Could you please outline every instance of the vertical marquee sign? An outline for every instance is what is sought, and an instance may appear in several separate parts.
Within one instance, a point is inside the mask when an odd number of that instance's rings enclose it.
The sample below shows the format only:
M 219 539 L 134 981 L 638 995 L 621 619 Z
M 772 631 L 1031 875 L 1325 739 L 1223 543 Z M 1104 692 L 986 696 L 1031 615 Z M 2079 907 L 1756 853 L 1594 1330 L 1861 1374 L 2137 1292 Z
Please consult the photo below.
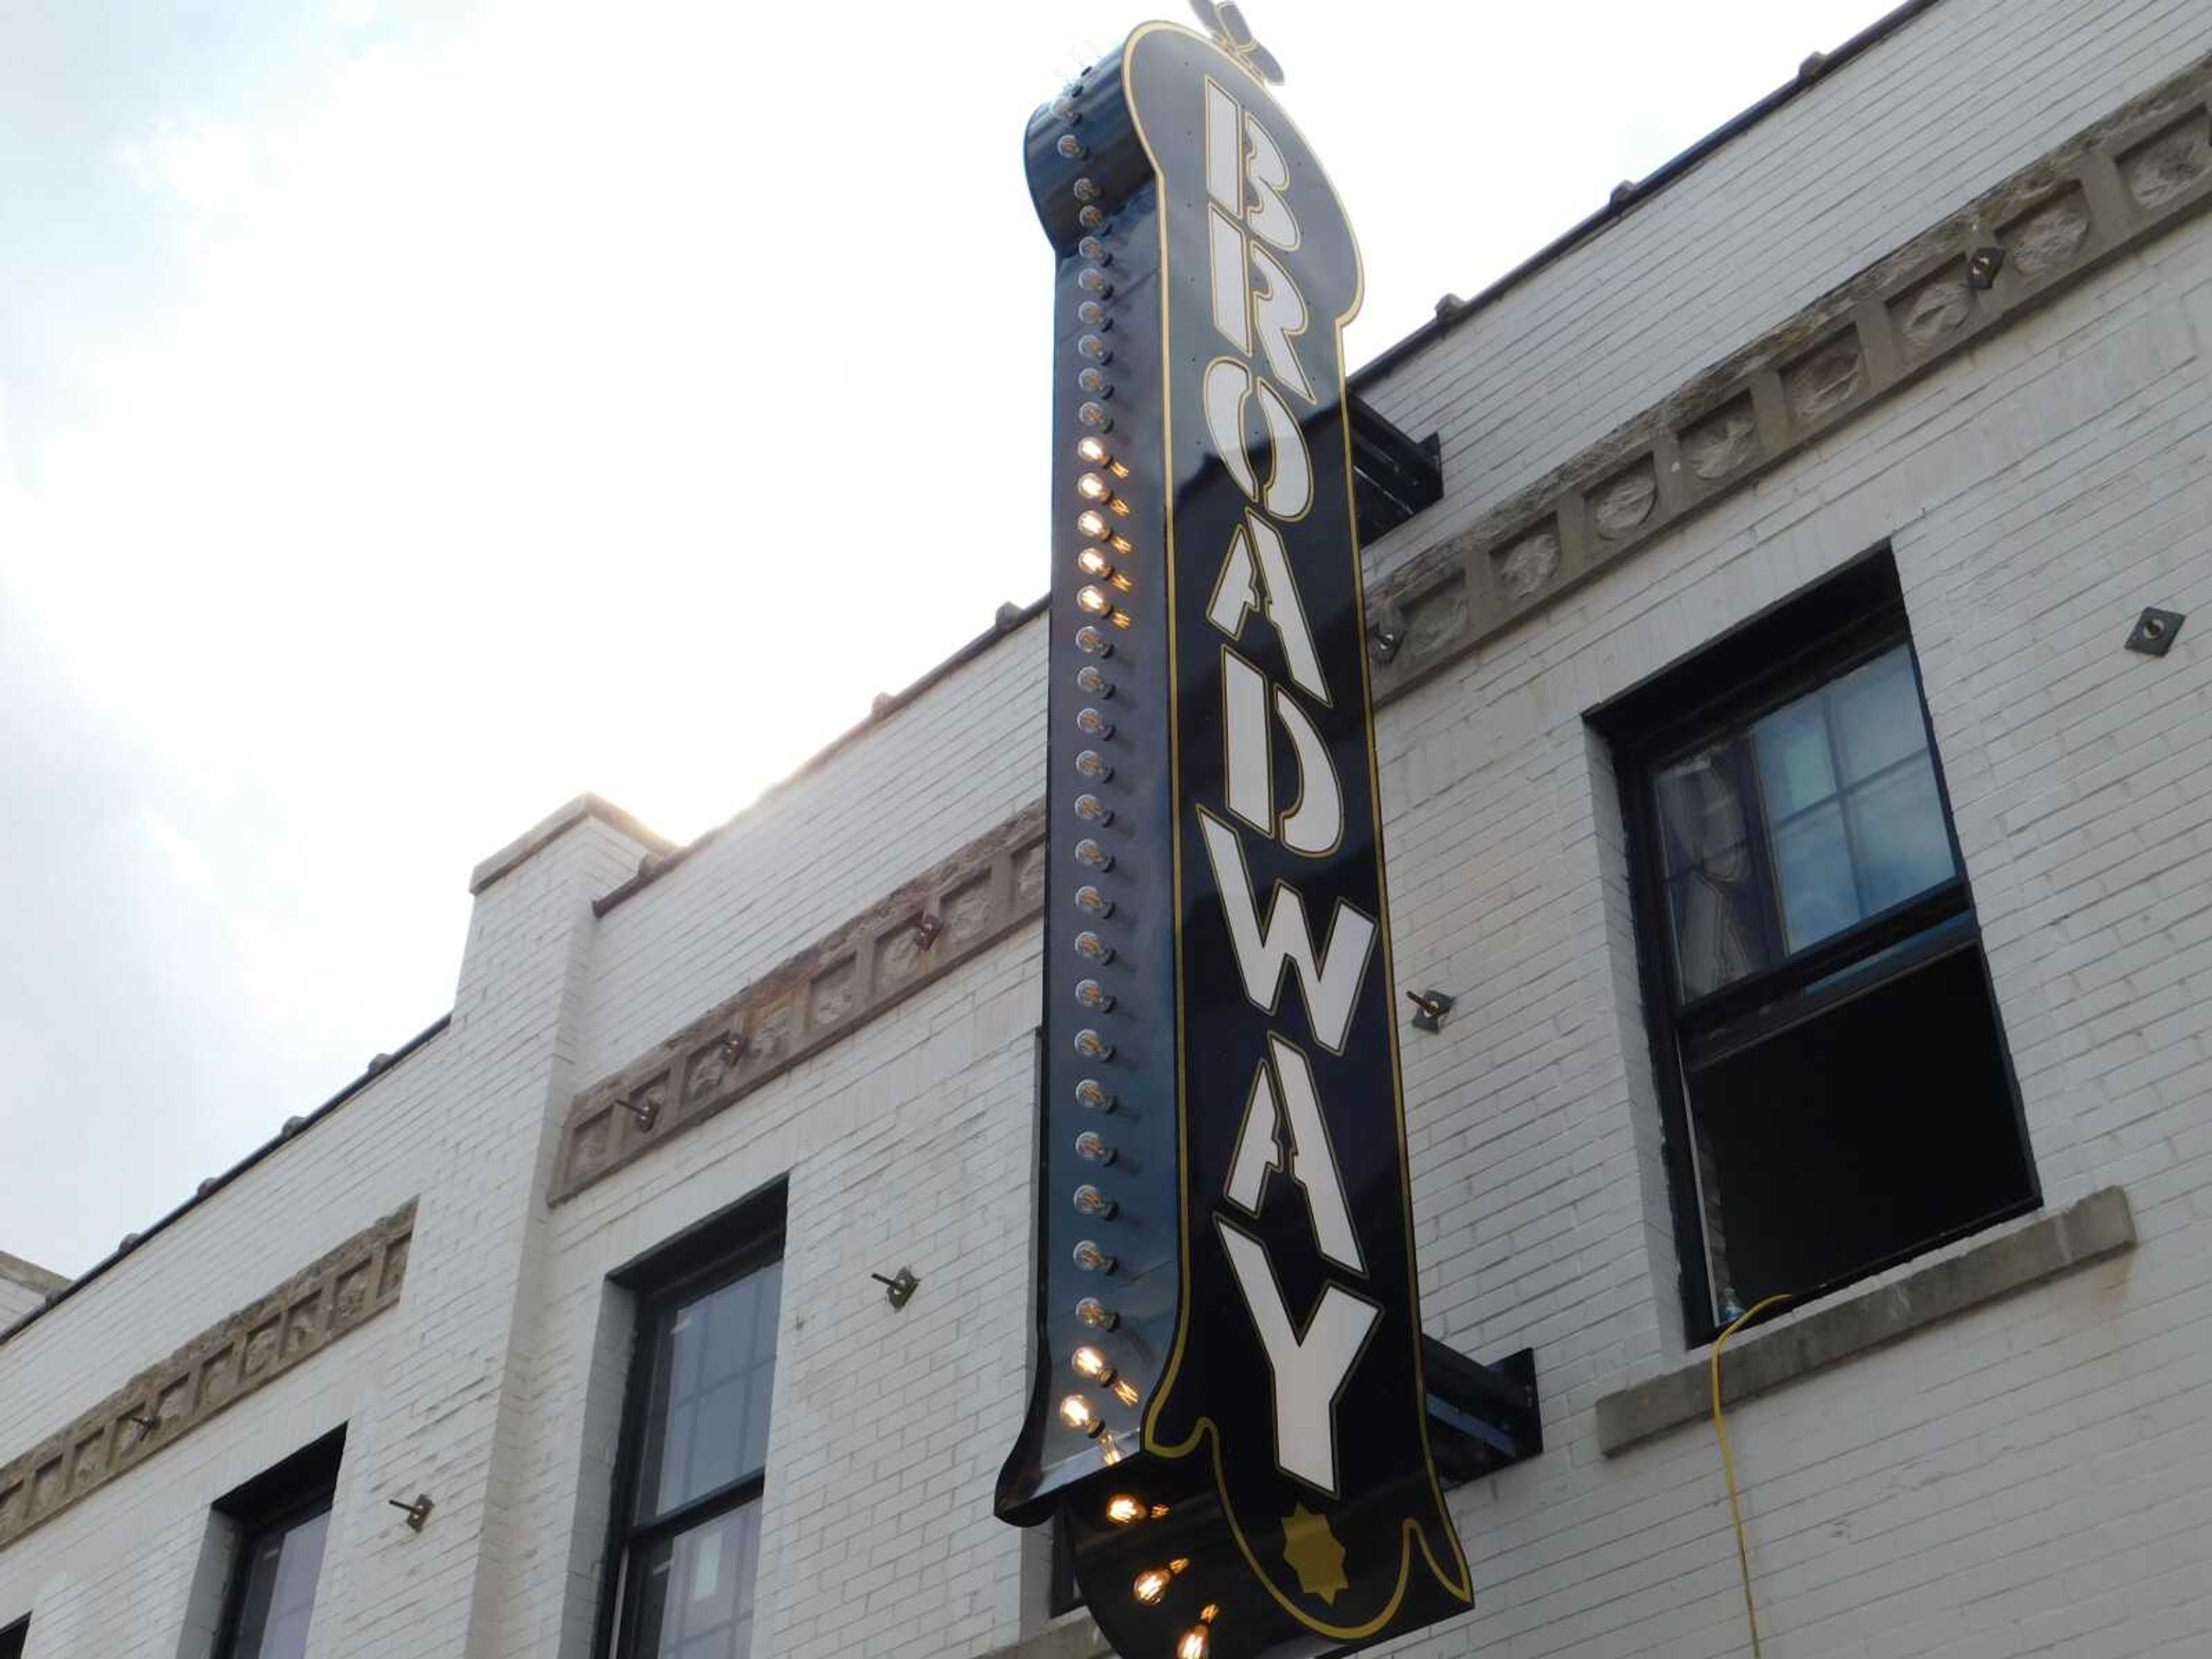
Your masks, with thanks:
M 1340 329 L 1358 307 L 1362 270 L 1345 213 L 1312 153 L 1267 88 L 1279 76 L 1231 6 L 1200 5 L 1215 35 L 1148 24 L 1031 120 L 1029 182 L 1059 260 L 1053 373 L 1054 456 L 1045 1044 L 1041 1081 L 1038 1357 L 1028 1420 L 1000 1479 L 998 1512 L 1020 1525 L 1061 1516 L 1084 1599 L 1119 1653 L 1199 1659 L 1346 1651 L 1468 1610 L 1471 1578 L 1437 1483 L 1427 1431 Z

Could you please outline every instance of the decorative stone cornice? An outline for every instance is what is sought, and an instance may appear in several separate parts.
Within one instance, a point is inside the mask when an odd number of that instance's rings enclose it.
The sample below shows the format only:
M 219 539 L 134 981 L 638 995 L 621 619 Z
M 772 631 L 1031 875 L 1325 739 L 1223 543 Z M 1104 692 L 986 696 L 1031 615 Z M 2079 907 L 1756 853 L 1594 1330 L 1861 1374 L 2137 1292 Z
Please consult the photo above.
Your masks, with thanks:
M 416 1207 L 411 1200 L 404 1206 L 349 1239 L 267 1294 L 199 1334 L 30 1450 L 0 1466 L 0 1551 L 115 1480 L 395 1304 L 404 1284 Z
M 986 949 L 1041 910 L 1043 888 L 1044 805 L 1040 800 L 939 863 L 576 1097 L 569 1111 L 550 1200 L 555 1204 L 726 1109 Z
M 1370 617 L 1404 643 L 1373 675 L 1377 701 L 1400 695 L 1863 414 L 1873 405 L 2010 325 L 2118 257 L 2162 235 L 2212 202 L 2212 58 L 2207 58 L 2110 115 L 1733 355 L 1394 574 L 1370 599 Z M 1995 248 L 2003 256 L 1986 289 L 1970 272 L 1977 254 Z

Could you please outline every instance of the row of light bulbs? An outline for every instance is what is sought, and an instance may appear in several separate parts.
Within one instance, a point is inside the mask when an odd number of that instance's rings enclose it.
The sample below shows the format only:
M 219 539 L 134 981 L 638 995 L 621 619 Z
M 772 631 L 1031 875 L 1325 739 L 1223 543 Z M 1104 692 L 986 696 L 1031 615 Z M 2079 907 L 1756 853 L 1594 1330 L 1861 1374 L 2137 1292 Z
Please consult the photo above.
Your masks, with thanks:
M 1102 664 L 1114 653 L 1112 630 L 1128 629 L 1133 620 L 1119 602 L 1133 585 L 1118 564 L 1135 550 L 1121 526 L 1133 511 L 1117 488 L 1130 474 L 1104 441 L 1114 423 L 1105 406 L 1114 390 L 1106 371 L 1113 360 L 1110 254 L 1101 238 L 1108 225 L 1096 182 L 1084 176 L 1072 186 L 1084 233 L 1076 250 L 1085 264 L 1078 273 L 1079 422 L 1086 430 L 1078 441 L 1075 526 L 1084 541 L 1075 558 L 1080 584 L 1074 600 L 1083 617 L 1075 643 L 1090 658 L 1075 677 L 1085 702 L 1075 720 L 1085 744 L 1075 757 L 1075 770 L 1086 785 L 1104 786 L 1115 775 L 1103 747 L 1114 736 L 1114 724 L 1103 708 L 1115 690 Z M 1085 1343 L 1069 1356 L 1081 1382 L 1108 1391 L 1126 1407 L 1137 1405 L 1139 1390 L 1120 1375 L 1098 1347 Z M 1072 1391 L 1059 1404 L 1062 1422 L 1098 1441 L 1106 1462 L 1117 1462 L 1122 1454 L 1089 1395 Z M 1085 1180 L 1071 1194 L 1074 1207 L 1086 1219 L 1110 1221 L 1120 1207 L 1097 1184 Z M 1092 925 L 1086 925 L 1073 943 L 1087 969 L 1102 969 L 1115 960 L 1115 949 Z M 1112 1012 L 1117 1000 L 1099 977 L 1085 975 L 1076 983 L 1075 998 L 1085 1012 L 1103 1016 Z M 1117 1151 L 1097 1129 L 1084 1129 L 1074 1140 L 1078 1158 L 1103 1169 L 1115 1163 Z M 1113 809 L 1088 788 L 1073 802 L 1075 814 L 1087 830 L 1103 830 L 1114 821 Z M 1072 1252 L 1078 1268 L 1103 1275 L 1115 1271 L 1115 1257 L 1094 1239 L 1085 1238 Z M 1110 1113 L 1115 1103 L 1112 1091 L 1097 1078 L 1085 1077 L 1076 1085 L 1077 1103 L 1089 1110 Z M 1086 882 L 1074 897 L 1088 924 L 1103 922 L 1115 908 L 1097 885 Z M 1102 1064 L 1113 1057 L 1115 1045 L 1099 1030 L 1086 1026 L 1074 1038 L 1079 1056 Z M 1075 856 L 1089 872 L 1102 876 L 1113 867 L 1113 855 L 1088 834 L 1076 845 Z M 1078 1320 L 1101 1333 L 1116 1328 L 1119 1316 L 1092 1296 L 1078 1302 Z M 1080 161 L 1089 152 L 1072 131 L 1058 142 L 1061 155 Z M 1077 85 L 1054 101 L 1054 111 L 1073 125 Z
M 1072 185 L 1085 234 L 1077 248 L 1087 264 L 1078 274 L 1080 368 L 1079 421 L 1090 430 L 1077 443 L 1085 467 L 1074 486 L 1084 504 L 1074 522 L 1085 542 L 1075 559 L 1083 582 L 1075 602 L 1087 618 L 1074 636 L 1080 650 L 1103 661 L 1114 654 L 1113 639 L 1104 627 L 1127 629 L 1133 621 L 1119 603 L 1133 585 L 1116 562 L 1135 550 L 1116 522 L 1132 513 L 1115 487 L 1129 472 L 1103 441 L 1115 422 L 1106 406 L 1114 391 L 1105 370 L 1112 362 L 1109 256 L 1100 238 L 1107 225 L 1095 181 L 1081 176 Z M 1102 744 L 1114 736 L 1114 724 L 1099 704 L 1112 697 L 1113 685 L 1097 662 L 1079 668 L 1076 685 L 1091 701 L 1079 709 L 1075 722 L 1083 738 Z M 1133 1407 L 1139 1390 L 1119 1375 L 1099 1348 L 1086 1342 L 1069 1356 L 1076 1375 Z M 1117 1462 L 1122 1455 L 1088 1396 L 1071 1392 L 1060 1403 L 1063 1423 L 1100 1441 L 1106 1462 Z M 1190 1562 L 1181 1557 L 1137 1575 L 1132 1590 L 1139 1603 L 1157 1605 Z M 1218 1607 L 1209 1602 L 1177 1640 L 1176 1659 L 1207 1659 Z M 1118 1493 L 1107 1500 L 1106 1518 L 1119 1526 L 1164 1518 L 1169 1508 Z M 1074 1188 L 1073 1204 L 1086 1218 L 1112 1220 L 1119 1206 L 1088 1181 Z M 1088 966 L 1102 969 L 1115 959 L 1114 948 L 1091 926 L 1075 937 L 1074 948 Z M 1111 1113 L 1117 1102 L 1105 1082 L 1086 1076 L 1076 1085 L 1076 1102 L 1086 1110 Z M 1116 1000 L 1098 979 L 1085 976 L 1076 983 L 1075 998 L 1086 1012 L 1109 1014 Z M 1115 902 L 1095 884 L 1078 888 L 1074 902 L 1091 923 L 1103 922 L 1114 915 Z M 1103 1167 L 1115 1162 L 1115 1150 L 1097 1130 L 1086 1128 L 1075 1138 L 1078 1157 Z M 1075 770 L 1089 783 L 1103 785 L 1113 777 L 1113 766 L 1098 749 L 1085 747 L 1076 756 Z M 1078 1320 L 1097 1331 L 1113 1331 L 1120 1316 L 1095 1297 L 1085 1296 L 1075 1306 Z M 1079 793 L 1073 809 L 1086 826 L 1102 830 L 1112 822 L 1113 811 L 1097 794 Z M 1074 848 L 1077 860 L 1099 876 L 1113 869 L 1114 858 L 1096 838 L 1085 836 Z M 1074 1247 L 1075 1265 L 1086 1271 L 1111 1274 L 1115 1260 L 1092 1239 Z M 1082 1058 L 1103 1063 L 1113 1056 L 1113 1043 L 1094 1028 L 1078 1032 L 1074 1044 Z M 1076 103 L 1083 87 L 1076 82 L 1052 102 L 1052 112 L 1073 126 L 1082 119 Z M 1090 154 L 1081 137 L 1071 130 L 1057 141 L 1060 155 L 1079 162 Z

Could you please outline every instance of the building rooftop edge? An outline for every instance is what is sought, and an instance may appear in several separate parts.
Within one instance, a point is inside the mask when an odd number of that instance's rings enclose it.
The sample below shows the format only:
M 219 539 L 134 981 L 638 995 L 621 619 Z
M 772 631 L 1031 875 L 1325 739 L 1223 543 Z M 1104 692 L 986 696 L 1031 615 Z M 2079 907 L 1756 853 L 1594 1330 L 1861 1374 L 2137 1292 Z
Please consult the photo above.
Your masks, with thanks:
M 472 869 L 468 887 L 472 896 L 478 895 L 579 823 L 597 817 L 650 849 L 650 854 L 665 854 L 676 845 L 622 807 L 587 791 L 560 806 L 520 836 L 481 861 Z
M 196 1192 L 141 1232 L 129 1234 L 117 1249 L 72 1281 L 56 1273 L 59 1286 L 46 1293 L 46 1301 L 0 1330 L 0 1347 L 115 1266 L 274 1152 L 326 1117 L 369 1084 L 416 1053 L 449 1027 L 451 1012 L 443 1015 L 393 1053 L 374 1056 L 362 1073 L 306 1115 L 288 1120 L 280 1132 L 222 1173 L 202 1182 Z M 0 1261 L 15 1260 L 0 1252 Z
M 1354 392 L 1370 386 L 1418 351 L 1492 305 L 1693 170 L 1709 156 L 1936 4 L 1941 0 L 1906 0 L 1831 52 L 1810 54 L 1791 80 L 1711 131 L 1643 179 L 1616 189 L 1608 202 L 1467 300 L 1449 294 L 1437 302 L 1437 314 L 1352 372 L 1347 383 Z
M 728 818 L 702 832 L 690 843 L 647 856 L 636 875 L 594 901 L 594 916 L 601 917 L 707 846 L 752 811 L 821 768 L 842 750 L 902 710 L 941 680 L 1043 612 L 1049 596 L 1043 596 L 1024 605 L 1001 604 L 992 628 L 968 641 L 896 693 L 879 696 L 870 714 L 832 739 Z
M 53 1295 L 70 1283 L 67 1277 L 0 1249 L 0 1278 L 44 1295 Z

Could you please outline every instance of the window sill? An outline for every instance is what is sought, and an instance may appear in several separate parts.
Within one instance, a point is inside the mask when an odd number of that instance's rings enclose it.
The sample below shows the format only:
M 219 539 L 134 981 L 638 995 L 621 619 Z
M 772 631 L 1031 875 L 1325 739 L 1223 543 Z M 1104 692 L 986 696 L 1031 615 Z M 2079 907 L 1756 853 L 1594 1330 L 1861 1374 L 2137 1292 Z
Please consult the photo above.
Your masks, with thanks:
M 1733 1404 L 1904 1337 L 1921 1328 L 2133 1248 L 2137 1238 L 2126 1194 L 2118 1186 L 2100 1190 L 2056 1212 L 2043 1215 L 1953 1255 L 1917 1268 L 1897 1280 L 1822 1306 L 1793 1322 L 1740 1339 L 1728 1349 L 1723 1371 L 1723 1402 Z M 1596 1401 L 1599 1448 L 1608 1457 L 1681 1425 L 1708 1419 L 1711 1407 L 1708 1350 L 1693 1361 Z

